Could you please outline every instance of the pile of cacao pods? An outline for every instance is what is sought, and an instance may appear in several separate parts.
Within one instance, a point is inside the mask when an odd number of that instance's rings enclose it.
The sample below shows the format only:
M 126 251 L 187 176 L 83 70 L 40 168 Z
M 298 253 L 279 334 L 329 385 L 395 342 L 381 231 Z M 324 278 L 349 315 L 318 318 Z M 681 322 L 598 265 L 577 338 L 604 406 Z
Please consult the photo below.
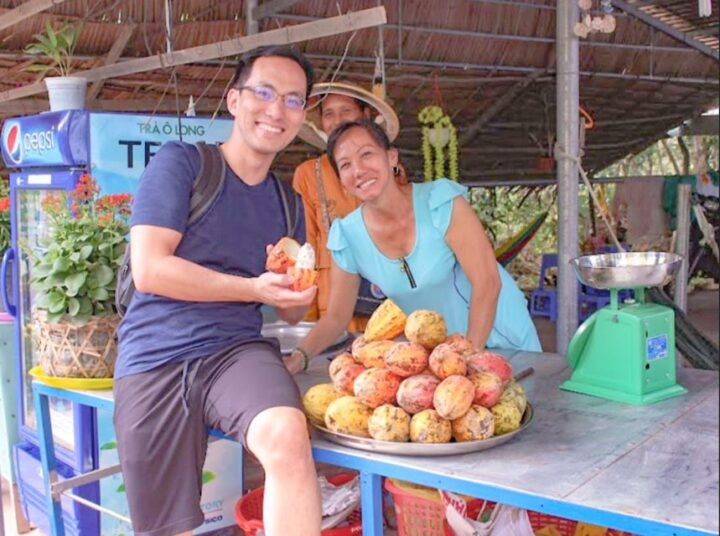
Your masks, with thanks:
M 373 314 L 363 335 L 355 339 L 349 352 L 340 353 L 330 362 L 329 372 L 332 383 L 319 384 L 308 389 L 303 398 L 304 409 L 311 422 L 335 432 L 384 441 L 430 443 L 481 440 L 513 431 L 520 426 L 527 400 L 523 387 L 513 380 L 511 364 L 500 354 L 475 349 L 469 339 L 459 333 L 447 335 L 445 321 L 439 313 L 429 310 L 419 310 L 407 315 L 389 298 Z M 404 340 L 395 340 L 404 335 Z

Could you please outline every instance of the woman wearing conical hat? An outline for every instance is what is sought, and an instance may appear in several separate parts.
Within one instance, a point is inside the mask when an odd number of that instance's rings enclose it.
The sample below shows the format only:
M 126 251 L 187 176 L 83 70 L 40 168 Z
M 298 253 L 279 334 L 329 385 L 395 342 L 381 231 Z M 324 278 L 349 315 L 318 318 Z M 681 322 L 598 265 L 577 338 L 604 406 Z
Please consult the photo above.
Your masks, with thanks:
M 331 258 L 326 246 L 329 228 L 334 219 L 344 217 L 360 205 L 360 201 L 344 189 L 324 152 L 320 157 L 304 161 L 294 172 L 293 187 L 302 196 L 305 210 L 307 240 L 316 249 L 318 273 L 318 294 L 306 318 L 313 321 L 318 320 L 327 310 L 330 291 L 330 276 Z M 342 123 L 364 119 L 373 119 L 383 126 L 391 140 L 395 139 L 399 130 L 399 121 L 391 106 L 375 95 L 355 85 L 342 82 L 317 83 L 310 95 L 311 101 L 308 107 L 308 118 L 300 133 L 302 139 L 324 151 L 328 135 Z M 355 332 L 363 331 L 369 315 L 367 307 L 372 305 L 368 300 L 365 308 L 359 305 L 348 329 Z M 377 290 L 366 286 L 370 297 Z M 399 180 L 405 180 L 402 173 Z M 382 294 L 375 296 L 380 299 Z

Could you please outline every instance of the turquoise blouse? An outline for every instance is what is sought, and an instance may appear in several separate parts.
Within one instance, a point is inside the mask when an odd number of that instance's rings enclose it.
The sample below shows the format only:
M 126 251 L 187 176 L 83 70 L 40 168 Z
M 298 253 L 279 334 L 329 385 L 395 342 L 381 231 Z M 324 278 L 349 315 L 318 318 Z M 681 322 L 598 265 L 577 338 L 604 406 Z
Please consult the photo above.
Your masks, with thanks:
M 361 275 L 377 285 L 407 313 L 420 309 L 430 309 L 440 312 L 445 319 L 449 333 L 467 333 L 469 315 L 470 283 L 445 239 L 445 235 L 450 224 L 454 197 L 459 196 L 467 197 L 467 188 L 445 178 L 429 182 L 412 184 L 412 189 L 416 234 L 416 242 L 411 253 L 403 259 L 389 259 L 375 246 L 364 223 L 361 206 L 343 218 L 333 221 L 327 244 L 335 263 L 346 272 Z M 488 348 L 515 349 L 541 351 L 539 339 L 529 314 L 525 297 L 506 270 L 497 264 L 502 284 L 493 327 L 487 343 Z

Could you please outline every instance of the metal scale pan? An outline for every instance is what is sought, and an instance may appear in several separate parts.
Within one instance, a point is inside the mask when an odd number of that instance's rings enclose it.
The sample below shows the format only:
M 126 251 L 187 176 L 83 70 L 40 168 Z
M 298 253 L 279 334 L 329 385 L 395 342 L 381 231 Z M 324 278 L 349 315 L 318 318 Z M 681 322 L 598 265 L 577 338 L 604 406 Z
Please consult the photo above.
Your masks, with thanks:
M 674 253 L 660 252 L 623 252 L 584 256 L 579 257 L 571 260 L 578 278 L 585 285 L 599 289 L 620 289 L 663 286 L 669 282 L 680 267 L 682 257 Z

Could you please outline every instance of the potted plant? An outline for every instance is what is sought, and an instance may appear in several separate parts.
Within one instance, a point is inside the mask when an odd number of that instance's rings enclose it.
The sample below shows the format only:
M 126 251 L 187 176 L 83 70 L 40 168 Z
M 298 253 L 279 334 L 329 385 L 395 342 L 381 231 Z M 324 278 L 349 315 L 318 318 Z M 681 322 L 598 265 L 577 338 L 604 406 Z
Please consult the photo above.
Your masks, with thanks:
M 81 176 L 74 190 L 68 196 L 57 194 L 46 198 L 42 207 L 52 227 L 43 255 L 33 255 L 32 288 L 36 296 L 33 312 L 33 338 L 43 373 L 50 376 L 97 378 L 112 376 L 116 354 L 115 332 L 119 320 L 114 303 L 116 272 L 126 248 L 131 198 L 130 194 L 118 194 L 99 197 L 96 183 L 89 174 Z
M 79 29 L 70 24 L 65 24 L 57 30 L 52 27 L 50 23 L 46 22 L 45 31 L 34 35 L 35 42 L 28 45 L 25 49 L 26 53 L 46 56 L 51 63 L 32 64 L 27 70 L 40 73 L 43 77 L 52 72 L 57 75 L 44 78 L 48 91 L 51 111 L 78 109 L 84 109 L 87 80 L 82 77 L 71 76 L 73 54 L 78 41 Z

